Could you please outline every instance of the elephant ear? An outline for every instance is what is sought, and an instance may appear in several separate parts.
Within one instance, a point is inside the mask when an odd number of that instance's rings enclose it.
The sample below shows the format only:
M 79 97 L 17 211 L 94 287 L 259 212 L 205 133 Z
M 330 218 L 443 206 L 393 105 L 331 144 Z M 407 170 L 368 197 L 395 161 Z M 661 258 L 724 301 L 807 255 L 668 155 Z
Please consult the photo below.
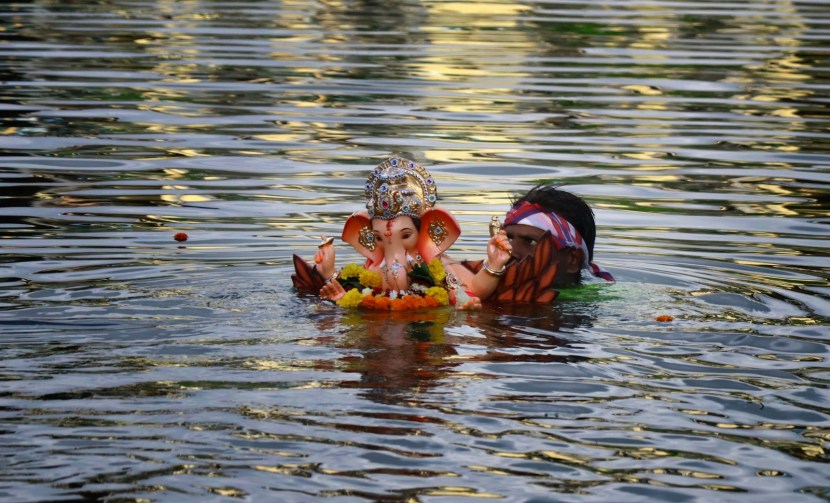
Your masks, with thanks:
M 461 233 L 461 230 L 457 222 L 449 212 L 441 208 L 435 207 L 432 209 L 428 210 L 422 215 L 421 219 L 418 244 L 418 250 L 423 260 L 428 262 L 445 251 L 457 240 Z
M 374 239 L 370 218 L 368 212 L 364 211 L 359 211 L 351 215 L 345 223 L 341 238 L 345 242 L 349 244 L 364 256 L 374 263 L 380 263 L 383 258 L 383 251 L 381 247 Z

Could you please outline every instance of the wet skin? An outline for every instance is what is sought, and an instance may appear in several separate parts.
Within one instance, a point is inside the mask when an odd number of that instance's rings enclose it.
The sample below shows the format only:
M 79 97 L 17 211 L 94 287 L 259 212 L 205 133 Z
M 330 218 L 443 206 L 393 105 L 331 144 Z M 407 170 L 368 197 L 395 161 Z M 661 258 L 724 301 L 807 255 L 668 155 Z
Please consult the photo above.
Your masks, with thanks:
M 536 227 L 520 224 L 506 226 L 504 229 L 512 246 L 512 255 L 516 260 L 520 260 L 528 256 L 533 256 L 535 251 L 536 246 L 545 233 L 545 231 Z
M 557 265 L 557 273 L 553 283 L 554 287 L 564 287 L 578 283 L 583 257 L 583 250 L 576 248 L 565 248 L 561 250 L 553 250 L 552 259 Z M 512 255 L 517 261 L 529 256 L 533 257 L 538 241 L 543 238 L 545 231 L 536 227 L 520 224 L 516 224 L 503 227 L 512 246 Z

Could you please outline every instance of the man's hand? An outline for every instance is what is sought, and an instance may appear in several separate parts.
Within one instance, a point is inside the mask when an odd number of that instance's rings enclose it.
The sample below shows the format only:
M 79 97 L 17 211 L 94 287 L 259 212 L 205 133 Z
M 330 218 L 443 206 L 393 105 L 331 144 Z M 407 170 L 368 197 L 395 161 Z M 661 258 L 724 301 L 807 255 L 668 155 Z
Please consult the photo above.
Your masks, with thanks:
M 490 267 L 496 270 L 501 270 L 507 263 L 511 257 L 512 253 L 512 247 L 505 231 L 501 230 L 488 241 L 487 250 L 487 262 Z

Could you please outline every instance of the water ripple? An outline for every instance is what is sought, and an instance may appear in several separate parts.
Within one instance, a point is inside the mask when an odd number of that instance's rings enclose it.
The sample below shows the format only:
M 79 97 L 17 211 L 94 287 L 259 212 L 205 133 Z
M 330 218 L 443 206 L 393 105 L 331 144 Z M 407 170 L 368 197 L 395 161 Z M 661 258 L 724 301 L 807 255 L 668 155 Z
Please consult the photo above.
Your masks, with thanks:
M 308 502 L 324 497 L 366 501 L 501 500 L 670 501 L 820 501 L 828 499 L 828 321 L 830 314 L 828 243 L 828 11 L 823 3 L 639 1 L 419 2 L 307 2 L 118 0 L 104 3 L 17 2 L 0 6 L 0 437 L 0 497 L 12 501 L 271 499 Z M 441 204 L 455 214 L 465 232 L 452 251 L 457 256 L 481 258 L 491 215 L 504 213 L 512 197 L 541 181 L 562 183 L 593 205 L 599 226 L 595 258 L 616 276 L 616 285 L 588 284 L 565 290 L 550 308 L 491 305 L 476 313 L 351 314 L 291 291 L 291 254 L 312 256 L 321 235 L 339 235 L 345 217 L 363 205 L 363 180 L 381 156 L 405 151 L 426 165 L 439 181 Z M 339 247 L 343 262 L 360 260 L 356 252 Z

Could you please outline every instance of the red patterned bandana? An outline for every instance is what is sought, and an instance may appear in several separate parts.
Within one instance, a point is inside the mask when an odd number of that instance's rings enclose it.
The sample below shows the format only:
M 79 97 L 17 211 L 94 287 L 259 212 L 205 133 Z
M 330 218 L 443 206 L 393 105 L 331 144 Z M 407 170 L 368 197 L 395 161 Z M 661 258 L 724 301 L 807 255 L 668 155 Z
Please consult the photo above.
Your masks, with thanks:
M 582 248 L 584 257 L 582 268 L 588 270 L 592 275 L 610 282 L 615 282 L 613 276 L 600 266 L 588 259 L 590 255 L 585 241 L 573 225 L 555 212 L 546 210 L 538 204 L 523 202 L 509 210 L 504 225 L 506 226 L 518 224 L 531 226 L 550 232 L 551 238 L 556 249 L 561 250 L 565 248 Z

